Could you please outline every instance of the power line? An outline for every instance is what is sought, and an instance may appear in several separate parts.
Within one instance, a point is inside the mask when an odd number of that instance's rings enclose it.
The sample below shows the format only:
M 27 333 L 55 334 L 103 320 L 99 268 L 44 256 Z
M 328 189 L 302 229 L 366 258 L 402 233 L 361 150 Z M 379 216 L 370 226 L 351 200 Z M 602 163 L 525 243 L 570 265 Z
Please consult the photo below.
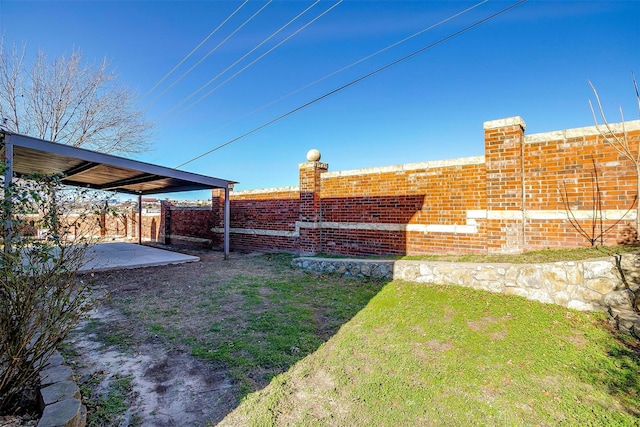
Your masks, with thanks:
M 344 1 L 340 0 L 322 13 L 287 37 L 258 57 L 222 82 L 217 86 L 184 108 L 179 114 L 174 116 L 172 119 L 173 120 L 181 114 L 185 113 L 188 110 L 220 88 L 245 70 L 250 67 L 297 34 Z M 162 126 L 166 125 L 169 122 L 164 122 Z M 166 117 L 168 113 L 166 113 L 161 117 Z M 175 108 L 170 111 L 170 112 L 175 110 Z
M 182 101 L 161 116 L 160 116 L 159 120 L 161 120 L 183 105 L 189 100 L 195 96 L 216 80 L 230 69 L 236 65 L 267 42 L 315 6 L 321 1 L 317 0 L 315 2 L 269 36 L 241 57 L 211 79 Z
M 499 16 L 516 7 L 526 2 L 528 0 L 521 0 L 481 20 L 467 26 L 426 46 L 390 63 L 345 84 L 281 115 L 255 128 L 212 149 L 176 166 L 176 168 L 182 167 L 252 134 L 280 120 L 322 100 L 381 72 L 445 42 Z
M 249 0 L 246 0 L 234 11 L 221 23 L 212 31 L 188 54 L 173 68 L 163 77 L 146 93 L 140 98 L 140 102 L 141 101 L 157 88 L 163 82 L 178 68 L 189 58 L 210 38 L 227 22 L 248 3 Z
M 219 48 L 225 43 L 240 30 L 252 20 L 270 4 L 271 4 L 273 0 L 270 0 L 256 12 L 224 39 L 188 70 L 184 73 L 170 85 L 166 88 L 150 102 L 150 104 L 154 102 L 179 82 Z
M 262 106 L 226 124 L 211 132 L 212 133 L 222 129 L 230 125 L 246 118 L 264 109 L 325 80 L 331 77 L 349 69 L 390 49 L 437 27 L 470 11 L 489 1 L 490 0 L 484 0 L 470 7 L 417 32 L 385 47 L 329 74 L 323 77 L 305 85 Z

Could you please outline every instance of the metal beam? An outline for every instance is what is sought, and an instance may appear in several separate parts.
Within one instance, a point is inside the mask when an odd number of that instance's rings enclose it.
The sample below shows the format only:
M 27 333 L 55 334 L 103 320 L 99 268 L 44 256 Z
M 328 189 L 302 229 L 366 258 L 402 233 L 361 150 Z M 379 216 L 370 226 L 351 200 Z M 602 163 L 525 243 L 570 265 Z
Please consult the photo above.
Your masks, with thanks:
M 5 191 L 8 191 L 13 178 L 13 145 L 11 140 L 11 136 L 6 136 L 4 140 L 4 161 L 5 165 L 4 178 L 4 185 Z
M 100 185 L 95 185 L 90 183 L 84 182 L 75 181 L 67 179 L 63 179 L 61 182 L 65 185 L 78 187 L 83 188 L 88 188 L 98 190 L 102 189 Z M 131 190 L 120 188 L 117 191 L 121 193 L 136 195 L 140 194 L 140 191 Z M 17 177 L 23 177 L 23 175 L 17 174 Z
M 64 171 L 62 173 L 65 177 L 69 178 L 73 177 L 73 176 L 100 166 L 100 163 L 90 162 L 85 161 L 80 164 L 74 167 Z
M 179 183 L 180 184 L 165 186 L 167 187 L 159 187 L 156 189 L 147 189 L 143 191 L 143 195 L 149 195 L 169 193 L 177 192 L 190 191 L 204 190 L 211 189 L 211 187 L 197 184 Z M 126 190 L 121 190 L 126 192 Z M 118 191 L 121 191 L 119 188 Z
M 115 181 L 99 185 L 97 188 L 101 190 L 114 190 L 128 185 L 132 185 L 136 184 L 149 182 L 159 180 L 165 178 L 152 174 L 141 174 L 136 176 Z

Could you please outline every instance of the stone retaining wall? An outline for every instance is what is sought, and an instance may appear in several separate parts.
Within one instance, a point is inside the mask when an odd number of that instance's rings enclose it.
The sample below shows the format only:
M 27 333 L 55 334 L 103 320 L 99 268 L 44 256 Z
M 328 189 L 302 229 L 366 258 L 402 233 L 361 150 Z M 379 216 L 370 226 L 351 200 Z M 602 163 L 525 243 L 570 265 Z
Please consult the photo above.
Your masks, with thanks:
M 452 284 L 495 292 L 522 296 L 535 301 L 551 303 L 570 308 L 585 311 L 606 310 L 614 296 L 619 297 L 619 291 L 624 291 L 619 271 L 611 258 L 594 260 L 557 262 L 541 264 L 486 264 L 413 261 L 397 261 L 394 266 L 394 278 L 416 282 Z
M 55 353 L 47 362 L 45 369 L 40 372 L 40 381 L 41 385 L 40 396 L 40 406 L 42 410 L 42 416 L 36 427 L 83 427 L 86 425 L 87 413 L 86 407 L 82 404 L 81 399 L 80 391 L 73 378 L 73 374 L 71 368 L 65 365 L 62 357 L 59 353 Z
M 390 261 L 304 257 L 293 259 L 293 265 L 316 272 L 339 274 L 348 277 L 365 277 L 403 280 L 427 283 L 452 284 L 490 291 L 522 296 L 535 301 L 554 304 L 583 311 L 608 310 L 620 307 L 631 308 L 640 283 L 640 257 L 636 254 L 623 254 L 621 263 L 627 283 L 623 282 L 621 273 L 614 257 L 590 260 L 532 264 L 504 264 L 415 261 L 408 260 Z
M 292 265 L 311 271 L 322 273 L 337 274 L 346 277 L 385 279 L 393 280 L 394 261 L 374 260 L 344 259 L 319 258 L 313 257 L 300 257 L 292 260 Z

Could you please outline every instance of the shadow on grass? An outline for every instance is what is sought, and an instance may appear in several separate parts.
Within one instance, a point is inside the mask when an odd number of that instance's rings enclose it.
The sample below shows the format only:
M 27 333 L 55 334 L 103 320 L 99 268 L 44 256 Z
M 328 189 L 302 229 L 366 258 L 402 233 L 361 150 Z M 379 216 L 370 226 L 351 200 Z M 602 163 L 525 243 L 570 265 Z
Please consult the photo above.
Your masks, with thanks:
M 558 306 L 530 301 L 524 298 L 459 287 L 395 281 L 385 286 L 330 342 L 283 375 L 276 378 L 262 391 L 250 395 L 224 420 L 222 425 L 367 425 L 636 425 L 639 410 L 640 362 L 631 350 L 638 342 L 628 336 L 628 347 L 613 338 L 600 314 L 575 312 Z
M 287 370 L 297 362 L 315 351 L 368 303 L 387 282 L 379 281 L 348 279 L 327 275 L 318 275 L 290 268 L 291 255 L 264 255 L 260 260 L 275 269 L 264 275 L 252 276 L 239 275 L 226 282 L 226 287 L 213 292 L 208 299 L 213 305 L 208 308 L 218 312 L 208 323 L 205 335 L 190 340 L 193 355 L 228 368 L 234 378 L 239 384 L 239 398 L 266 386 L 273 377 Z M 204 299 L 200 304 L 204 308 L 208 303 Z
M 591 324 L 594 318 L 554 306 L 542 305 L 518 298 L 455 287 L 445 287 L 446 291 L 433 292 L 438 287 L 385 281 L 369 281 L 314 274 L 291 267 L 292 255 L 276 254 L 253 257 L 237 256 L 228 261 L 207 257 L 200 263 L 109 274 L 108 282 L 112 290 L 112 305 L 131 319 L 142 333 L 163 338 L 167 345 L 184 349 L 232 379 L 235 403 L 207 416 L 211 424 L 221 421 L 242 401 L 253 401 L 275 376 L 305 365 L 301 360 L 315 353 L 337 358 L 336 366 L 356 367 L 364 353 L 373 361 L 381 354 L 394 352 L 394 365 L 369 363 L 361 370 L 379 369 L 383 379 L 400 365 L 407 365 L 407 389 L 417 393 L 415 401 L 442 386 L 441 397 L 452 390 L 449 381 L 465 379 L 464 372 L 477 372 L 477 357 L 464 356 L 481 354 L 494 367 L 478 376 L 484 381 L 491 372 L 495 390 L 505 390 L 504 377 L 511 375 L 528 379 L 509 387 L 516 388 L 517 402 L 508 407 L 514 416 L 521 416 L 519 405 L 524 393 L 529 393 L 534 421 L 537 410 L 563 411 L 575 412 L 577 394 L 589 389 L 585 383 L 615 398 L 615 406 L 633 416 L 639 416 L 640 363 L 634 349 L 638 342 Z M 558 403 L 543 395 L 554 372 L 558 378 L 580 377 L 581 383 Z M 476 379 L 473 375 L 457 387 L 472 394 L 487 388 L 485 383 L 469 388 Z M 359 381 L 351 378 L 340 391 L 340 395 L 351 396 L 344 387 L 353 388 L 354 399 L 366 392 L 356 390 Z M 456 377 L 438 384 L 439 373 L 449 363 Z M 422 352 L 434 358 L 427 369 L 415 347 L 417 338 Z M 375 407 L 363 407 L 362 411 L 386 413 L 391 401 Z M 324 344 L 341 329 L 342 342 L 333 344 L 331 352 Z M 416 377 L 421 375 L 428 388 L 415 390 Z M 342 360 L 335 353 L 342 345 L 351 360 Z M 479 400 L 475 411 L 481 417 L 488 411 Z M 359 321 L 341 328 L 360 312 Z M 594 409 L 591 403 L 581 404 L 580 408 Z M 469 364 L 468 369 L 458 369 L 461 362 Z M 412 339 L 395 332 L 399 328 Z M 590 403 L 591 396 L 579 396 Z M 455 357 L 447 356 L 449 351 L 456 352 Z M 353 340 L 343 341 L 346 334 Z
M 292 254 L 273 254 L 257 256 L 235 256 L 227 262 L 218 257 L 207 258 L 206 253 L 200 263 L 157 268 L 106 273 L 96 277 L 96 281 L 108 283 L 111 291 L 110 305 L 134 321 L 139 339 L 143 340 L 145 335 L 158 336 L 170 347 L 178 347 L 207 362 L 215 369 L 229 376 L 235 390 L 236 404 L 249 394 L 264 388 L 275 376 L 287 371 L 299 361 L 315 351 L 363 308 L 389 281 L 359 280 L 309 273 L 291 266 Z M 210 422 L 221 421 L 227 412 L 211 414 Z
M 610 357 L 610 363 L 603 367 L 602 371 L 595 369 L 590 372 L 591 381 L 597 385 L 605 385 L 609 393 L 618 400 L 627 413 L 640 419 L 640 341 L 636 338 L 614 329 L 607 324 L 602 327 L 609 330 L 614 341 L 609 346 L 608 356 Z

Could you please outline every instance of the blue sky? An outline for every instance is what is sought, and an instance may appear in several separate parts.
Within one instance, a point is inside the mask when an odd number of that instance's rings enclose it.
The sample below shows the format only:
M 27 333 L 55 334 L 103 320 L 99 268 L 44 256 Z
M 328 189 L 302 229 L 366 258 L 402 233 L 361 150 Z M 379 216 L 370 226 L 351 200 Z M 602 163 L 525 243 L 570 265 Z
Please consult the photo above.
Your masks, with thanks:
M 520 114 L 527 124 L 527 134 L 593 125 L 587 100 L 592 97 L 587 81 L 591 80 L 598 88 L 613 122 L 621 105 L 628 119 L 638 119 L 630 72 L 640 76 L 640 1 L 539 1 L 531 0 L 502 15 L 289 116 L 188 165 L 182 169 L 240 182 L 235 189 L 250 189 L 298 184 L 298 165 L 312 147 L 320 150 L 331 171 L 482 155 L 484 150 L 482 122 Z M 186 107 L 339 1 L 253 1 L 249 1 L 163 82 L 139 103 L 157 124 L 150 151 L 135 157 L 140 160 L 174 167 L 368 73 L 435 42 L 516 2 L 488 1 L 466 13 L 412 39 L 275 103 L 278 99 L 390 45 L 481 2 L 446 1 L 359 1 L 345 0 L 184 112 Z M 85 59 L 92 62 L 107 57 L 122 81 L 143 96 L 244 2 L 240 1 L 30 1 L 0 0 L 0 27 L 6 43 L 26 43 L 31 54 L 42 48 L 50 58 L 80 48 Z M 311 5 L 311 9 L 176 110 L 185 99 Z M 203 58 L 264 5 L 264 9 L 207 57 Z M 198 62 L 197 66 L 165 92 L 168 87 Z M 185 197 L 208 197 L 199 193 Z

